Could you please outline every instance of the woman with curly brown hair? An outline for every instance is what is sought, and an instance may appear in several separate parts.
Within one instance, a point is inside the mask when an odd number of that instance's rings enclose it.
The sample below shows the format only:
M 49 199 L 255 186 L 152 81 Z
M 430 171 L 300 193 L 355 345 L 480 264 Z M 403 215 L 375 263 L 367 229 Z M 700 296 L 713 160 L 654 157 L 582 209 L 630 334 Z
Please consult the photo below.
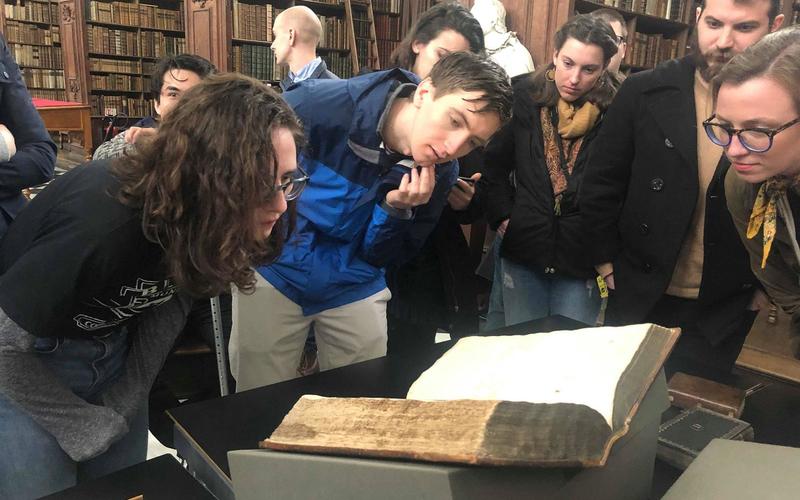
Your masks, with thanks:
M 272 259 L 279 253 L 285 233 L 287 202 L 298 196 L 306 179 L 296 165 L 296 146 L 302 139 L 302 129 L 293 111 L 275 92 L 255 80 L 235 75 L 212 76 L 187 92 L 180 105 L 167 117 L 151 143 L 141 145 L 130 157 L 89 163 L 61 176 L 33 200 L 7 234 L 0 248 L 0 409 L 0 438 L 7 450 L 0 459 L 0 498 L 39 497 L 144 460 L 147 440 L 147 395 L 154 379 L 185 320 L 192 297 L 207 297 L 228 289 L 232 283 L 246 290 L 255 282 L 251 265 Z

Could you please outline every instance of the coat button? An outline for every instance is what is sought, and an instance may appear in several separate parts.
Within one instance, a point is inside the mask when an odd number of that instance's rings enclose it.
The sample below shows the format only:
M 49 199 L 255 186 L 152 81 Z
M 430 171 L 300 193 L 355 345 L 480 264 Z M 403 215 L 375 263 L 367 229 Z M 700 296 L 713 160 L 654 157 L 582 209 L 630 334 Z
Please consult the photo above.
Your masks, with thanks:
M 640 225 L 640 231 L 642 235 L 647 235 L 649 232 L 649 226 L 646 224 L 644 223 Z
M 653 270 L 653 266 L 649 263 L 645 263 L 643 267 L 645 273 L 651 273 Z
M 666 138 L 664 142 L 665 146 L 669 149 L 673 149 L 674 147 L 673 143 L 667 138 Z
M 664 186 L 664 180 L 660 178 L 655 178 L 653 179 L 652 179 L 650 184 L 651 190 L 658 192 L 662 190 Z
M 9 78 L 9 76 L 8 72 L 4 71 L 3 74 L 3 75 L 5 78 Z

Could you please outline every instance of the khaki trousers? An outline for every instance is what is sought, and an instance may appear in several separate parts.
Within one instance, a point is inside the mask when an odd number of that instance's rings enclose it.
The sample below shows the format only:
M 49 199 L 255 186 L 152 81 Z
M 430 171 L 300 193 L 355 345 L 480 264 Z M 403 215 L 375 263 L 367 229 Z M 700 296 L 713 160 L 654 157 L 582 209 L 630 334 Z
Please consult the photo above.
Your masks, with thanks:
M 233 290 L 232 311 L 233 321 L 229 348 L 231 371 L 237 382 L 237 392 L 271 384 L 298 377 L 298 367 L 307 335 L 312 324 L 315 332 L 320 370 L 327 370 L 386 355 L 387 333 L 386 304 L 392 296 L 387 288 L 367 298 L 309 316 L 304 316 L 300 306 L 291 301 L 256 272 L 255 292 L 249 296 L 237 290 Z

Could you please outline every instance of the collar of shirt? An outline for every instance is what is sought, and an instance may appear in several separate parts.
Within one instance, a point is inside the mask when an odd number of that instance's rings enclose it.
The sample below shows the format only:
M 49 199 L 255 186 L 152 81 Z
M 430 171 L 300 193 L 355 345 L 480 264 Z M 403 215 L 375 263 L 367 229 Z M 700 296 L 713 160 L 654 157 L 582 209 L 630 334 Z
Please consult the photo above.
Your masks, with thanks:
M 296 74 L 290 71 L 288 75 L 290 80 L 294 83 L 308 79 L 322 62 L 321 57 L 317 57 L 308 63 Z

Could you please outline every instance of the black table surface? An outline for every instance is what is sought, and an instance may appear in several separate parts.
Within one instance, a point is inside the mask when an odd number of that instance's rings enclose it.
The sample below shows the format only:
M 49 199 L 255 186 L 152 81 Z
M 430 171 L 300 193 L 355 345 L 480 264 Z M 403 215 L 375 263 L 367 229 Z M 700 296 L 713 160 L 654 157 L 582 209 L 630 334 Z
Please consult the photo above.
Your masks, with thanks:
M 381 397 L 404 398 L 411 385 L 425 369 L 429 368 L 454 342 L 449 341 L 433 345 L 428 350 L 409 356 L 388 356 L 219 398 L 180 407 L 167 411 L 176 423 L 229 478 L 230 472 L 227 457 L 227 451 L 258 448 L 258 442 L 267 438 L 276 428 L 301 396 L 305 394 L 346 397 Z M 516 334 L 582 328 L 584 324 L 564 317 L 554 316 L 502 329 L 502 334 Z
M 392 355 L 240 393 L 176 408 L 168 411 L 179 428 L 230 478 L 230 471 L 227 458 L 227 451 L 257 448 L 257 443 L 270 435 L 301 396 L 305 394 L 347 397 L 404 397 L 413 381 L 454 343 L 450 341 L 430 346 L 428 350 L 409 356 Z M 800 446 L 800 387 L 751 372 L 737 369 L 730 374 L 689 365 L 679 360 L 670 359 L 664 367 L 668 378 L 675 372 L 682 371 L 745 389 L 762 382 L 767 387 L 748 397 L 742 419 L 753 425 L 756 442 L 796 447 Z M 491 333 L 508 335 L 582 328 L 584 324 L 564 317 L 553 316 L 498 330 Z M 657 460 L 652 496 L 658 499 L 682 472 Z M 664 418 L 672 416 L 668 410 Z
M 212 495 L 195 480 L 178 462 L 173 456 L 166 454 L 116 472 L 98 479 L 86 482 L 58 493 L 43 498 L 47 500 L 129 499 L 142 494 L 145 500 L 192 500 L 215 499 Z

